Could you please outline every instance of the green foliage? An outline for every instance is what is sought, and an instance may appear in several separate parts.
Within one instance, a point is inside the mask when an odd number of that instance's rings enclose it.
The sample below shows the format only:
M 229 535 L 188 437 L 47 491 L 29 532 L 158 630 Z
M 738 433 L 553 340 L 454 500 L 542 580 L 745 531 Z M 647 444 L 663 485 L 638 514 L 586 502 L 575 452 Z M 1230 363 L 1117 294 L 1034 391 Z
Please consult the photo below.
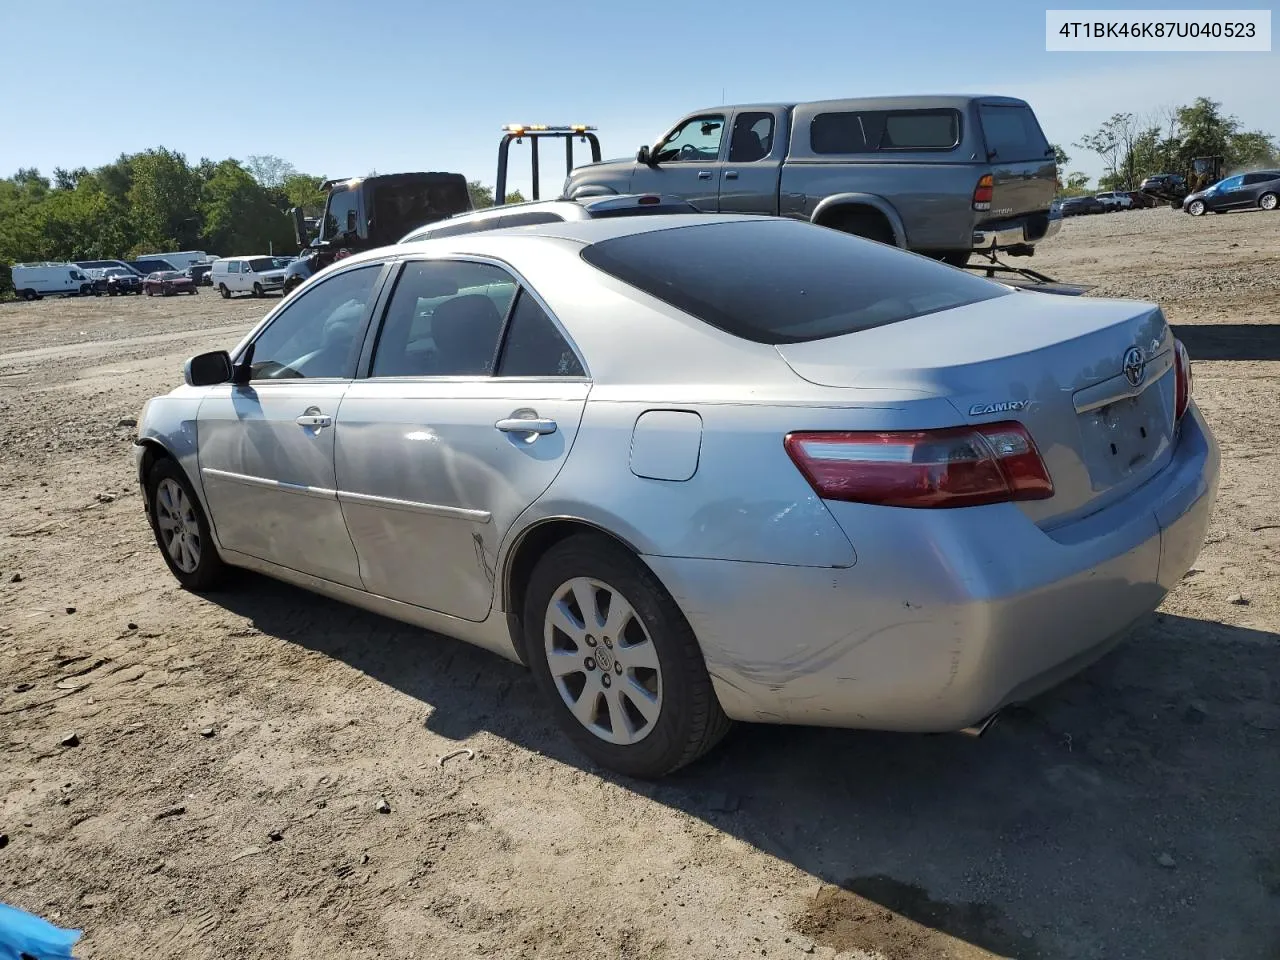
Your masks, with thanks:
M 325 191 L 321 190 L 322 178 L 294 172 L 284 180 L 281 189 L 288 208 L 301 207 L 308 215 L 317 216 L 324 211 L 326 197 Z
M 1080 172 L 1073 172 L 1068 174 L 1065 184 L 1059 194 L 1066 197 L 1081 196 L 1090 193 L 1090 182 L 1087 174 Z
M 205 233 L 212 249 L 245 253 L 265 253 L 271 250 L 278 251 L 293 247 L 292 228 L 287 215 L 273 203 L 263 185 L 235 160 L 226 160 L 219 165 L 204 190 Z
M 473 206 L 477 209 L 492 207 L 494 203 L 494 187 L 482 184 L 479 180 L 468 181 L 468 188 Z M 524 203 L 525 199 L 521 191 L 517 190 L 508 193 L 506 197 L 506 203 Z

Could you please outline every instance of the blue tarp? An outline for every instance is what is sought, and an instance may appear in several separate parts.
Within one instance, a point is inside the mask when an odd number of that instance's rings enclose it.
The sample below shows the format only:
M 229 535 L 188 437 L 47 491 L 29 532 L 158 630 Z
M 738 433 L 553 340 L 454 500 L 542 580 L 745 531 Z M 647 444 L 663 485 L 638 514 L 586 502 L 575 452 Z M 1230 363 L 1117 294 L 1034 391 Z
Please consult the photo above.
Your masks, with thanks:
M 0 902 L 0 960 L 21 960 L 25 956 L 40 960 L 73 960 L 72 948 L 82 935 L 81 931 L 60 928 L 38 917 Z

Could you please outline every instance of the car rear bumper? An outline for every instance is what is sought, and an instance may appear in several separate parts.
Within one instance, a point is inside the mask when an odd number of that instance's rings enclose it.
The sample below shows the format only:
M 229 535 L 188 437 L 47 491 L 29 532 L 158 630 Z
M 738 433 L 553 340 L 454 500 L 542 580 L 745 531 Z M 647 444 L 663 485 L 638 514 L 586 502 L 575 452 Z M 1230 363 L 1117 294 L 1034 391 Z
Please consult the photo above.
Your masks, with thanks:
M 1173 459 L 1163 471 L 1123 500 L 1063 530 L 1044 532 L 1011 504 L 955 510 L 900 510 L 853 504 L 828 504 L 859 552 L 855 566 L 837 569 L 656 557 L 645 558 L 685 612 L 701 644 L 714 685 L 726 713 L 739 720 L 941 733 L 969 727 L 1006 705 L 1033 696 L 1071 676 L 1108 651 L 1178 583 L 1200 551 L 1216 494 L 1219 466 L 1218 449 L 1194 405 L 1183 423 Z
M 1013 248 L 1033 246 L 1039 242 L 1056 236 L 1060 232 L 1062 216 L 1059 212 L 1053 211 L 1008 220 L 981 224 L 973 230 L 971 247 L 978 251 L 998 251 Z

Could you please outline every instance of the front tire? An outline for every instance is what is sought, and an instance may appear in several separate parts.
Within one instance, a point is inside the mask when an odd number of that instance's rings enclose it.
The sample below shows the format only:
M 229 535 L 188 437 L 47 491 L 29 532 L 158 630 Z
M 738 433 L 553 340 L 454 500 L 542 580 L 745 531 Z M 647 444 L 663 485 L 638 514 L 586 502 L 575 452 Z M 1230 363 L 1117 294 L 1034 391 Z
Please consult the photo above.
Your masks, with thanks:
M 716 698 L 697 640 L 685 617 L 650 570 L 626 550 L 600 535 L 575 535 L 552 547 L 534 568 L 526 594 L 522 620 L 525 658 L 562 728 L 581 751 L 601 765 L 628 776 L 645 779 L 662 777 L 702 756 L 722 739 L 731 727 Z
M 225 284 L 219 284 L 219 292 L 223 299 L 230 299 L 231 295 L 230 291 Z
M 260 284 L 255 282 L 253 285 L 252 294 L 254 298 L 261 298 L 264 296 L 264 292 L 263 288 Z
M 157 544 L 166 563 L 176 579 L 186 589 L 197 592 L 214 589 L 225 577 L 227 571 L 213 543 L 207 518 L 183 470 L 174 460 L 165 457 L 155 462 L 147 478 L 147 493 L 151 523 Z
M 1269 211 L 1275 211 L 1280 204 L 1276 193 L 1267 192 L 1263 194 L 1259 199 L 1259 206 L 1262 210 Z

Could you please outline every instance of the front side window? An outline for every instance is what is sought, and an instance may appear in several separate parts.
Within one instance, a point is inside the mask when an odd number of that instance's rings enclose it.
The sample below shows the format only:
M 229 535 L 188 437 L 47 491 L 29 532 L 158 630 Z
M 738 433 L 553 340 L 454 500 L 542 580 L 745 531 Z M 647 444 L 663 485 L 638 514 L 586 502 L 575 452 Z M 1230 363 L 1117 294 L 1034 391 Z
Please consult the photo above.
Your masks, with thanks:
M 768 220 L 693 225 L 622 236 L 588 245 L 580 255 L 591 265 L 712 326 L 745 340 L 776 345 L 841 336 L 1014 293 L 1008 288 L 921 257 L 907 255 L 897 249 L 825 227 L 789 220 Z
M 497 266 L 473 261 L 411 261 L 404 266 L 392 295 L 374 353 L 371 377 L 491 376 L 503 324 L 518 286 L 514 277 Z
M 585 372 L 575 353 L 554 322 L 533 296 L 526 289 L 521 289 L 509 321 L 497 372 L 498 377 L 582 377 Z
M 330 240 L 356 231 L 358 212 L 356 192 L 352 190 L 343 190 L 331 194 L 321 234 L 322 239 Z
M 725 122 L 724 115 L 708 115 L 692 118 L 685 122 L 665 139 L 655 153 L 655 160 L 660 163 L 681 162 L 712 162 L 718 158 Z
M 382 268 L 380 264 L 369 264 L 339 273 L 302 292 L 279 313 L 253 343 L 250 380 L 303 378 L 345 378 L 352 375 L 359 346 L 358 340 L 363 318 Z

